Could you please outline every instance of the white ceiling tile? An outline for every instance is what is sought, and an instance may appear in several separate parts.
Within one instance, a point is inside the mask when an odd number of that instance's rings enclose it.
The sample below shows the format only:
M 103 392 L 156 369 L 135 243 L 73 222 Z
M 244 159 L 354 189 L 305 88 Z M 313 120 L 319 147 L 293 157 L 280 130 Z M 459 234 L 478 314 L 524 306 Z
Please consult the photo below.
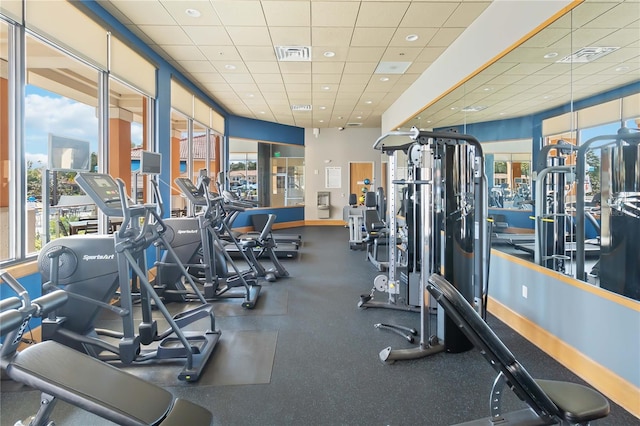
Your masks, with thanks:
M 335 85 L 341 83 L 341 74 L 314 74 L 312 77 L 312 84 L 329 85 Z
M 433 47 L 442 46 L 447 47 L 461 35 L 465 28 L 440 28 L 429 42 L 429 46 L 435 46 Z
M 427 27 L 419 28 L 406 28 L 402 27 L 398 28 L 391 40 L 390 46 L 424 47 L 425 47 L 437 32 L 437 28 L 431 28 Z M 406 37 L 410 35 L 418 36 L 418 39 L 414 41 L 407 41 Z
M 198 47 L 191 45 L 162 45 L 161 48 L 174 59 L 178 61 L 187 60 L 197 61 L 200 60 L 205 60 L 207 59 L 199 49 Z
M 171 0 L 160 0 L 161 4 L 169 13 L 177 23 L 184 26 L 187 25 L 193 26 L 222 25 L 216 14 L 213 8 L 209 2 L 201 1 L 187 1 L 183 0 L 179 1 Z M 199 17 L 192 17 L 186 13 L 186 9 L 191 9 L 196 10 L 201 13 Z
M 304 46 L 311 45 L 311 32 L 309 27 L 269 27 L 269 30 L 272 42 L 274 46 Z
M 309 84 L 313 81 L 310 73 L 289 73 L 287 74 L 283 74 L 282 77 L 285 84 L 295 83 L 296 84 Z
M 486 2 L 461 3 L 443 25 L 445 27 L 467 27 L 492 3 L 488 1 Z
M 351 47 L 347 56 L 347 60 L 351 62 L 379 62 L 386 49 L 383 47 Z
M 153 40 L 155 44 L 162 45 L 188 45 L 192 44 L 191 40 L 180 26 L 174 25 L 141 25 L 140 28 L 145 34 Z
M 381 28 L 385 27 L 396 28 L 404 16 L 409 6 L 410 2 L 403 2 L 397 1 L 395 2 L 362 2 L 359 11 L 356 23 L 356 27 L 376 27 Z
M 354 29 L 353 27 L 317 27 L 315 26 L 311 28 L 312 34 L 312 46 L 349 46 Z
M 388 46 L 395 32 L 395 28 L 370 28 L 358 27 L 354 30 L 351 42 L 351 46 L 377 47 L 376 46 L 384 47 Z
M 272 62 L 276 63 L 276 56 L 273 47 L 269 46 L 238 46 L 237 49 L 240 55 L 245 62 L 250 61 L 263 61 Z
M 312 62 L 312 70 L 313 74 L 342 74 L 343 70 L 344 70 L 345 62 L 339 61 L 334 62 Z
M 457 3 L 447 3 L 417 2 L 413 2 L 409 7 L 405 16 L 399 25 L 402 27 L 422 27 L 426 25 L 430 27 L 441 27 L 457 7 Z
M 215 10 L 223 25 L 228 26 L 265 26 L 266 24 L 260 1 L 244 1 L 240 2 L 231 0 L 211 0 Z
M 193 79 L 202 83 L 221 83 L 225 82 L 224 78 L 220 74 L 216 72 L 198 72 L 194 73 L 190 73 L 190 75 Z
M 245 74 L 249 72 L 243 62 L 235 61 L 211 61 L 211 63 L 219 73 L 223 75 L 223 76 L 235 74 Z M 235 69 L 228 69 L 229 65 L 235 67 Z
M 195 45 L 199 46 L 206 45 L 231 45 L 233 44 L 224 27 L 218 26 L 183 26 L 183 29 Z
M 311 6 L 312 26 L 339 27 L 345 27 L 354 26 L 360 4 L 360 2 L 350 1 L 330 2 L 332 1 L 312 1 Z
M 422 52 L 423 48 L 397 47 L 388 47 L 383 55 L 381 59 L 382 61 L 397 62 L 411 62 L 415 60 Z
M 312 47 L 312 59 L 313 63 L 326 62 L 331 62 L 346 61 L 348 56 L 349 48 L 344 46 L 339 47 Z M 333 52 L 334 56 L 329 57 L 325 56 L 325 52 Z
M 225 81 L 231 84 L 254 84 L 254 80 L 251 74 L 247 73 L 239 73 L 235 74 L 231 73 L 227 73 L 223 75 Z
M 279 64 L 281 72 L 284 74 L 291 73 L 311 73 L 311 62 L 280 62 Z
M 270 27 L 273 26 L 279 27 L 284 26 L 310 26 L 310 1 L 266 1 L 262 3 L 263 10 L 266 17 L 267 23 Z
M 181 66 L 189 73 L 208 72 L 215 72 L 216 70 L 212 64 L 207 61 L 188 61 L 182 60 L 184 61 L 180 61 Z
M 267 26 L 245 27 L 236 26 L 232 27 L 227 27 L 227 31 L 234 44 L 237 46 L 245 45 L 246 46 L 270 46 L 272 45 L 269 32 Z
M 288 93 L 289 92 L 297 92 L 301 93 L 306 92 L 310 92 L 311 88 L 309 84 L 307 83 L 291 83 L 285 82 L 285 87 Z
M 376 62 L 349 62 L 345 63 L 344 74 L 366 74 L 371 75 L 375 70 L 378 64 L 377 60 Z
M 228 63 L 242 61 L 242 59 L 235 46 L 231 45 L 232 46 L 200 46 L 200 51 L 204 54 L 207 59 L 211 61 L 224 62 Z
M 254 74 L 254 80 L 259 84 L 282 84 L 283 82 L 282 77 L 278 71 L 277 75 L 276 73 L 270 74 Z
M 275 74 L 279 75 L 280 70 L 277 61 L 255 61 L 245 61 L 245 64 L 248 70 L 253 74 Z
M 121 13 L 129 18 L 129 20 L 137 25 L 144 25 L 148 24 L 153 25 L 175 25 L 176 23 L 172 16 L 160 2 L 150 1 L 111 0 L 110 3 L 118 9 Z

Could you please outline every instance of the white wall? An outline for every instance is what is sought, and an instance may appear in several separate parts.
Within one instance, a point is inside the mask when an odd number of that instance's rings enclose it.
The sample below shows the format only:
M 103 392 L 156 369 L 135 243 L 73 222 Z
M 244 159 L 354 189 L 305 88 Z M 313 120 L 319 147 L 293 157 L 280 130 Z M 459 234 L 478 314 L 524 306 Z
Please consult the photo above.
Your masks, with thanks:
M 331 208 L 330 219 L 335 220 L 342 220 L 343 207 L 348 204 L 349 180 L 349 162 L 355 162 L 374 161 L 375 187 L 380 186 L 381 163 L 381 151 L 371 148 L 381 133 L 380 128 L 347 128 L 341 131 L 333 128 L 321 128 L 317 139 L 314 135 L 313 129 L 305 129 L 305 220 L 318 220 L 317 205 L 317 191 L 330 191 Z M 325 189 L 325 167 L 341 167 L 341 189 Z

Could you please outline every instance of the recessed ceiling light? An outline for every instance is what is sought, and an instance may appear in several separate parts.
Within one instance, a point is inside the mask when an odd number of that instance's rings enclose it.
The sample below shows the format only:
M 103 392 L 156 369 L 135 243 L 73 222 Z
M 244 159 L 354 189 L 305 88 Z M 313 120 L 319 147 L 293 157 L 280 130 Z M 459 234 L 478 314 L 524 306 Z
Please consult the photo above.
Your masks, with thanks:
M 616 70 L 614 71 L 619 72 L 624 72 L 629 70 L 631 68 L 627 66 L 621 66 L 614 69 Z
M 201 16 L 201 12 L 196 9 L 195 9 L 190 8 L 185 10 L 185 14 L 190 17 L 197 18 Z
M 330 90 L 330 87 L 328 86 L 322 86 L 322 90 Z
M 506 114 L 505 112 L 500 112 L 499 115 L 502 116 Z
M 265 114 L 265 111 L 259 111 L 259 114 Z
M 487 87 L 483 88 L 483 91 L 489 91 L 494 90 L 490 87 Z
M 355 118 L 360 119 L 362 118 L 362 116 L 358 116 Z
M 542 99 L 546 99 L 544 100 L 549 99 L 553 97 L 550 95 L 546 95 L 542 97 L 544 98 Z
M 421 116 L 419 116 L 415 118 L 418 120 L 421 120 Z
M 338 119 L 340 119 L 340 120 L 344 118 L 341 116 L 339 116 Z
M 323 123 L 325 121 L 323 120 L 319 120 L 320 123 Z
M 450 107 L 450 110 L 457 110 L 457 107 Z
M 388 77 L 381 77 L 380 80 L 381 81 L 385 82 L 390 80 L 389 79 Z
M 330 58 L 335 56 L 335 52 L 331 51 L 326 51 L 322 54 L 326 57 Z
M 411 42 L 418 40 L 419 36 L 415 34 L 409 34 L 411 35 L 407 35 L 405 38 L 406 41 Z
M 326 108 L 326 106 L 320 106 L 319 109 L 321 110 L 325 110 Z
M 431 120 L 427 120 L 427 123 L 431 123 Z
M 366 104 L 372 104 L 372 101 L 370 100 L 365 101 Z
M 227 64 L 223 67 L 225 67 L 225 69 L 230 70 L 235 70 L 236 68 L 236 66 L 231 64 Z
M 548 59 L 554 58 L 558 56 L 558 53 L 556 52 L 549 52 L 543 56 L 543 58 Z
M 255 95 L 252 93 L 248 93 L 246 96 L 249 98 L 253 98 Z

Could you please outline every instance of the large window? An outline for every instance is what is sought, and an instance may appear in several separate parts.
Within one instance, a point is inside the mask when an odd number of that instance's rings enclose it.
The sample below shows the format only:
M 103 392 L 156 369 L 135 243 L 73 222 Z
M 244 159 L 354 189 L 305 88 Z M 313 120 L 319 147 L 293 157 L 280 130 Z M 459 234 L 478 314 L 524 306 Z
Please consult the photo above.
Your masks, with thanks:
M 77 221 L 84 214 L 93 215 L 92 207 L 74 180 L 76 170 L 95 170 L 97 166 L 99 126 L 96 110 L 98 97 L 98 71 L 31 36 L 26 37 L 26 72 L 27 81 L 24 104 L 24 146 L 27 181 L 26 253 L 38 251 L 47 240 L 70 234 L 69 223 Z M 66 162 L 65 155 L 75 157 Z M 72 151 L 61 149 L 72 147 Z
M 9 88 L 9 53 L 8 49 L 9 27 L 7 23 L 0 20 L 0 261 L 8 259 L 11 255 L 9 250 L 10 234 L 10 215 L 9 208 L 10 192 L 12 185 L 12 178 L 10 174 L 9 143 L 9 96 L 8 92 Z
M 152 121 L 154 104 L 152 95 L 155 90 L 155 67 L 125 43 L 108 36 L 108 31 L 85 15 L 70 2 L 30 2 L 24 20 L 26 27 L 0 19 L 0 262 L 17 261 L 33 256 L 48 241 L 70 234 L 100 231 L 98 214 L 94 205 L 75 183 L 77 171 L 105 171 L 128 182 L 132 177 L 132 148 L 155 149 L 146 142 L 154 138 Z M 72 22 L 74 31 L 54 31 L 61 28 L 70 28 Z

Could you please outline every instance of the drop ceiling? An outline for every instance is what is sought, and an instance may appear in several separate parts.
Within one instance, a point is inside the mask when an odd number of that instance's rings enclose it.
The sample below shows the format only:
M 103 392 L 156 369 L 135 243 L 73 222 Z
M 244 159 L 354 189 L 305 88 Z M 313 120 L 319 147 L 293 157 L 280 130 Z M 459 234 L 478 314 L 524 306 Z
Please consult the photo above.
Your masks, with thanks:
M 491 1 L 343 1 L 213 0 L 207 1 L 143 0 L 99 0 L 104 8 L 232 114 L 303 127 L 344 127 L 357 122 L 364 127 L 380 127 L 382 114 L 489 5 Z M 586 1 L 534 37 L 431 105 L 405 124 L 432 127 L 497 119 L 535 112 L 640 80 L 640 4 L 638 0 L 624 1 Z M 592 63 L 566 65 L 554 62 L 582 47 L 620 47 Z M 294 48 L 289 53 L 309 57 L 299 61 L 277 61 L 276 47 Z M 558 58 L 543 58 L 550 52 L 558 53 Z M 292 109 L 293 105 L 310 107 Z

